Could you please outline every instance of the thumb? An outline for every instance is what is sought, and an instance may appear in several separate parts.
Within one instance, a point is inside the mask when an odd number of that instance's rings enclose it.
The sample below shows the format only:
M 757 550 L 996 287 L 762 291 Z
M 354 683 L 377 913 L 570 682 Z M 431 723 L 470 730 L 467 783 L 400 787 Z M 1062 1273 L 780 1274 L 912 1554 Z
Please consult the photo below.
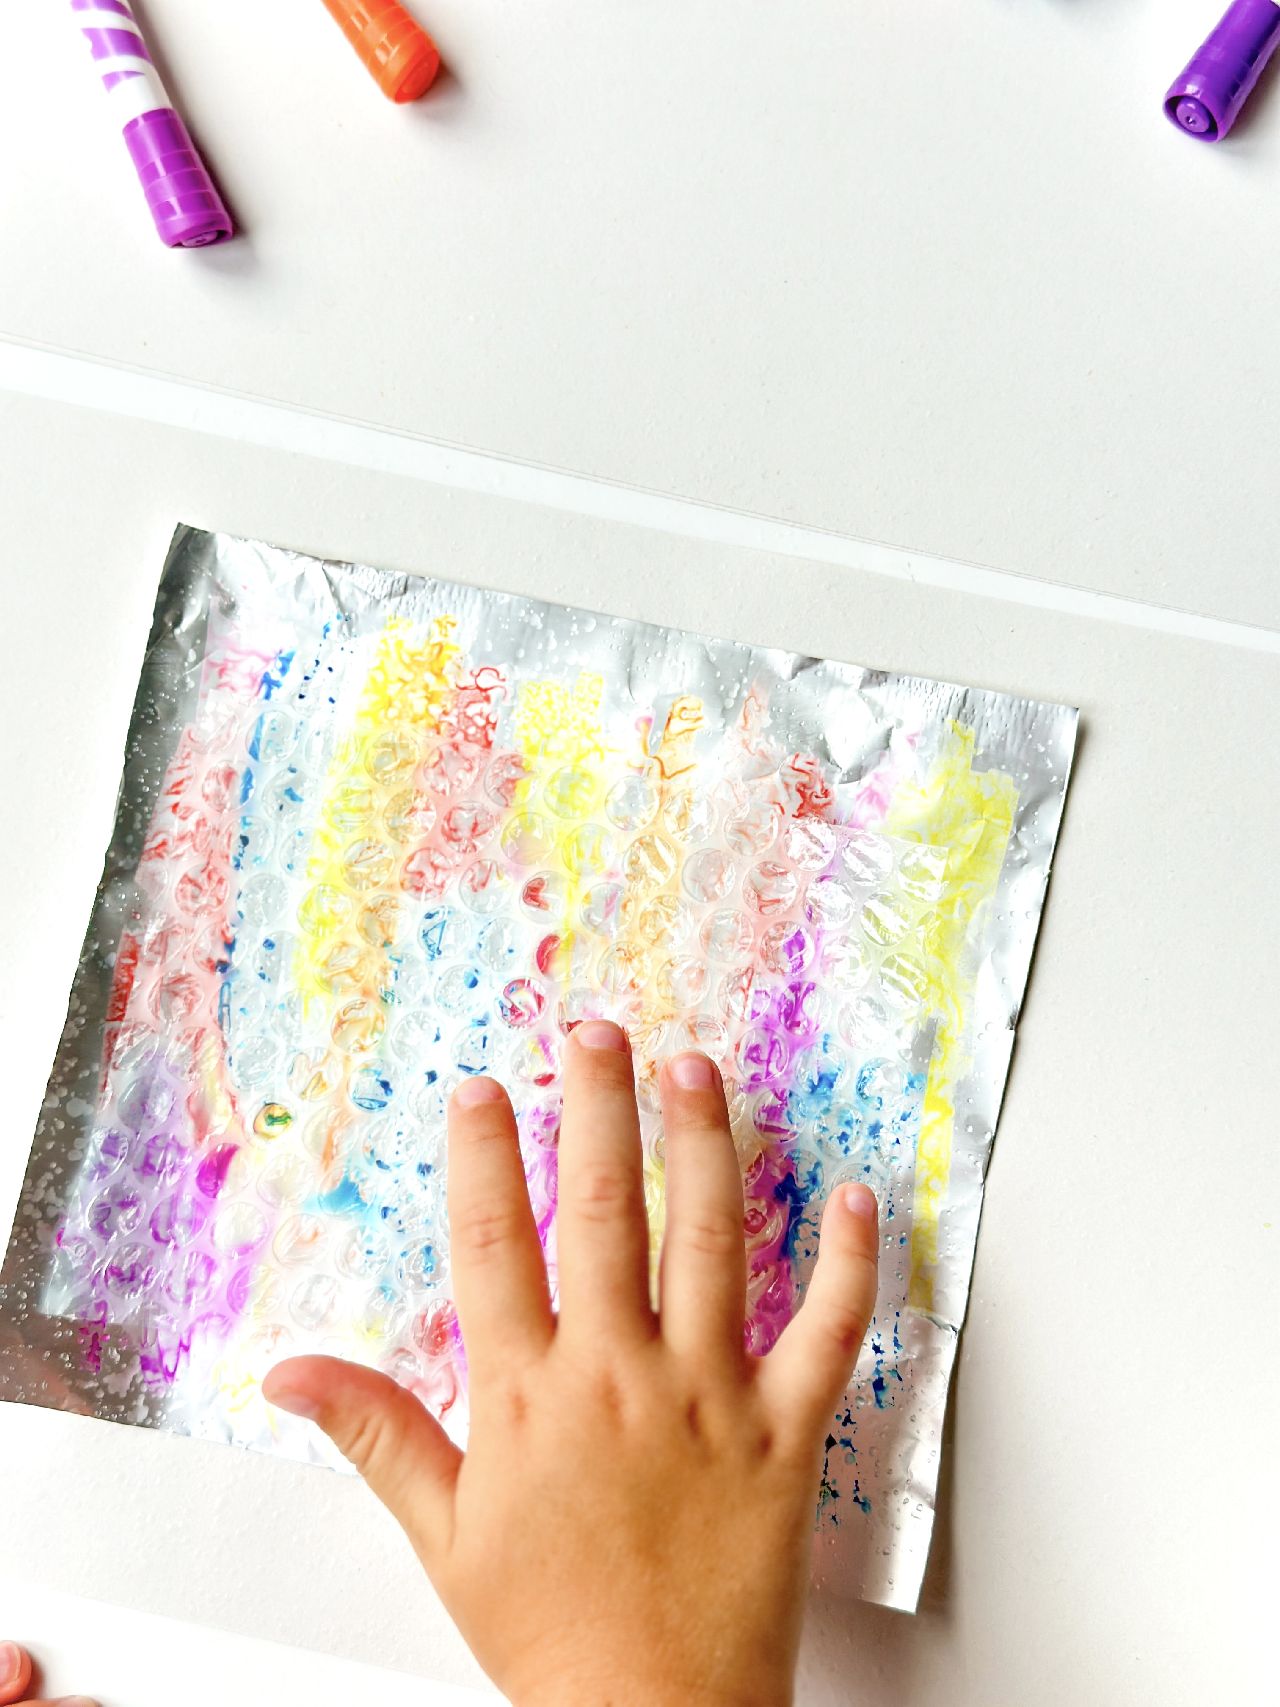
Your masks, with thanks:
M 453 1491 L 463 1455 L 417 1398 L 386 1375 L 363 1366 L 328 1356 L 304 1356 L 286 1360 L 269 1372 L 262 1385 L 268 1403 L 317 1423 L 398 1521 L 424 1559 L 447 1543 L 452 1530 Z

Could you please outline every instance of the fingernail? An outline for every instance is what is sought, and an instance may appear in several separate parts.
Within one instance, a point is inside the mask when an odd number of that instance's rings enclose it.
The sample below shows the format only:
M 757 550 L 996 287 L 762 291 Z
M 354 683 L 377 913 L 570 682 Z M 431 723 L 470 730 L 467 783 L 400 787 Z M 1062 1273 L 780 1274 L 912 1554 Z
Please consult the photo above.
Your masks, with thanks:
M 676 1056 L 669 1062 L 669 1072 L 674 1083 L 681 1088 L 692 1091 L 713 1089 L 719 1077 L 717 1068 L 706 1056 L 696 1052 L 687 1052 Z
M 82 1695 L 60 1697 L 53 1707 L 99 1707 L 97 1701 Z
M 453 1093 L 453 1099 L 459 1106 L 468 1107 L 501 1100 L 504 1094 L 500 1085 L 491 1078 L 481 1076 L 464 1079 Z
M 15 1644 L 6 1641 L 0 1644 L 0 1687 L 8 1686 L 16 1682 L 21 1673 L 23 1658 L 22 1652 Z
M 876 1197 L 870 1187 L 860 1184 L 851 1184 L 842 1188 L 840 1199 L 841 1207 L 847 1212 L 863 1220 L 874 1222 L 878 1220 L 878 1205 Z
M 311 1395 L 284 1388 L 278 1390 L 273 1388 L 270 1394 L 264 1393 L 268 1403 L 273 1406 L 310 1421 L 316 1421 L 320 1413 L 320 1405 Z
M 625 1052 L 629 1047 L 626 1035 L 620 1027 L 606 1020 L 589 1020 L 579 1024 L 571 1034 L 576 1041 L 586 1048 Z

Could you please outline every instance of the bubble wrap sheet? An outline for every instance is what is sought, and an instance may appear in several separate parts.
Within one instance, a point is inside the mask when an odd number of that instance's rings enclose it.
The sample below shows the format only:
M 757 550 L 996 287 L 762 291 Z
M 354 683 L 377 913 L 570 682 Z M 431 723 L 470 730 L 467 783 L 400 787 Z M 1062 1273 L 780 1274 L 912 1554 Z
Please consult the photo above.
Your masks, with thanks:
M 817 1568 L 851 1593 L 914 1609 L 931 1533 L 946 1391 L 967 1296 L 984 1176 L 1061 812 L 1077 722 L 1068 708 L 730 643 L 467 587 L 310 558 L 182 527 L 169 551 L 129 736 L 118 814 L 0 1285 L 0 1395 L 306 1458 L 327 1458 L 317 1431 L 266 1406 L 260 1377 L 287 1352 L 321 1349 L 385 1368 L 465 1437 L 465 1360 L 452 1302 L 445 1202 L 445 1102 L 462 1075 L 492 1072 L 513 1091 L 532 1202 L 554 1280 L 558 1070 L 567 1029 L 588 1014 L 616 1018 L 634 1039 L 654 1249 L 663 1221 L 663 1145 L 655 1071 L 676 1048 L 703 1048 L 724 1071 L 744 1180 L 749 1350 L 767 1352 L 801 1298 L 815 1256 L 821 1203 L 839 1182 L 869 1180 L 883 1205 L 882 1277 L 877 1314 L 847 1399 L 832 1419 L 816 1519 Z

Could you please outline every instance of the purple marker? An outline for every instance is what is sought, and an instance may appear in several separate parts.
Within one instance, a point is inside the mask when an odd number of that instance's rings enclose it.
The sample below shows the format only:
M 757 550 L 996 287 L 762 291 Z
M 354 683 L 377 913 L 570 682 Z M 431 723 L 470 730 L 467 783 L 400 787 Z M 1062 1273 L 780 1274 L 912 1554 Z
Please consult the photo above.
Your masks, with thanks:
M 170 247 L 200 247 L 233 235 L 233 224 L 180 116 L 176 112 L 153 63 L 139 27 L 124 0 L 71 0 L 71 5 L 121 123 L 123 134 L 161 239 Z
M 1172 86 L 1165 98 L 1164 111 L 1174 124 L 1191 135 L 1206 141 L 1218 141 L 1229 132 L 1280 40 L 1280 7 L 1271 0 L 1236 0 Z

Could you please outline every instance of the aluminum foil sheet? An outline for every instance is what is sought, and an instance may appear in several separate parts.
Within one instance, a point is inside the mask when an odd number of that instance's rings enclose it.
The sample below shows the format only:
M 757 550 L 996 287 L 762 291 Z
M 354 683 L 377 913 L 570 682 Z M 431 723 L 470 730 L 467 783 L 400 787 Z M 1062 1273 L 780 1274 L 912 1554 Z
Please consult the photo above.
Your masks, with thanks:
M 180 527 L 165 566 L 127 745 L 117 817 L 0 1283 L 0 1394 L 321 1461 L 329 1451 L 315 1430 L 266 1406 L 260 1377 L 286 1353 L 319 1349 L 384 1367 L 465 1437 L 465 1363 L 452 1301 L 445 1201 L 444 1103 L 462 1075 L 489 1071 L 514 1092 L 530 1191 L 554 1280 L 558 1069 L 566 1030 L 588 1014 L 617 1018 L 634 1039 L 654 1245 L 663 1223 L 663 1148 L 655 1069 L 677 1047 L 706 1049 L 725 1074 L 744 1179 L 751 1351 L 766 1352 L 794 1310 L 814 1261 L 821 1203 L 838 1182 L 868 1180 L 882 1203 L 884 1246 L 878 1312 L 847 1398 L 830 1424 L 814 1551 L 824 1580 L 899 1608 L 915 1608 L 930 1539 L 946 1391 L 966 1302 L 985 1171 L 1063 804 L 1077 715 L 1064 707 L 736 644 L 463 586 L 335 563 Z

